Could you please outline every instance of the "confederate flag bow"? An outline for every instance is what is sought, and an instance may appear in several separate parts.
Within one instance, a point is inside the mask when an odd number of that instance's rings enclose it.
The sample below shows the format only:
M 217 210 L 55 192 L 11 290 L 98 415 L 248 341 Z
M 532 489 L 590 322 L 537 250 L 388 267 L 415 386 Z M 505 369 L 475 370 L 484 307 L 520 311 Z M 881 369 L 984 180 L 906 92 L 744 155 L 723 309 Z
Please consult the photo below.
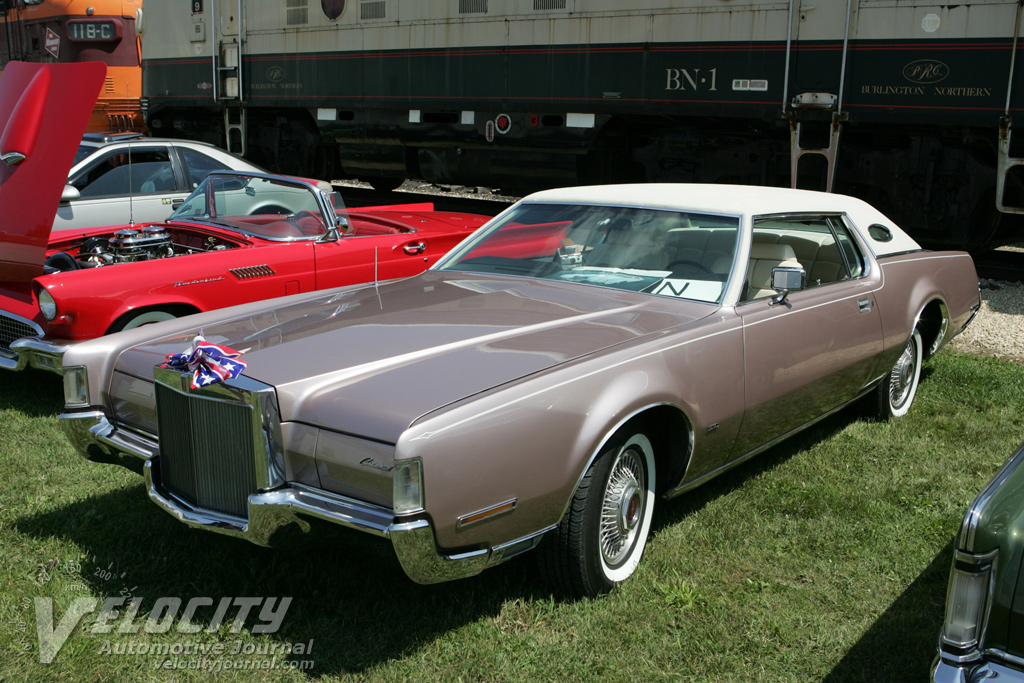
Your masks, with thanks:
M 191 388 L 196 389 L 237 377 L 248 364 L 238 359 L 244 353 L 225 346 L 207 342 L 200 333 L 193 341 L 191 351 L 167 355 L 164 363 L 160 367 L 192 372 Z

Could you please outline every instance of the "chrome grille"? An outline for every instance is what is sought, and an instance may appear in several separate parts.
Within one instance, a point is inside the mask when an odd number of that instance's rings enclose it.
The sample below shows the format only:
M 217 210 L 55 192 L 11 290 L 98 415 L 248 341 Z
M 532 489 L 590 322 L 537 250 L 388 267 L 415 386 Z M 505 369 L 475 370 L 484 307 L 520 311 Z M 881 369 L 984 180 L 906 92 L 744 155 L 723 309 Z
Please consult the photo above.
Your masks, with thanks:
M 186 502 L 198 508 L 244 518 L 248 516 L 247 496 L 257 491 L 253 414 L 251 405 L 183 394 L 156 383 L 156 401 L 160 451 L 158 463 L 163 487 Z
M 18 355 L 10 348 L 10 344 L 14 341 L 23 337 L 40 335 L 41 331 L 35 328 L 29 323 L 0 314 L 0 354 L 12 358 Z

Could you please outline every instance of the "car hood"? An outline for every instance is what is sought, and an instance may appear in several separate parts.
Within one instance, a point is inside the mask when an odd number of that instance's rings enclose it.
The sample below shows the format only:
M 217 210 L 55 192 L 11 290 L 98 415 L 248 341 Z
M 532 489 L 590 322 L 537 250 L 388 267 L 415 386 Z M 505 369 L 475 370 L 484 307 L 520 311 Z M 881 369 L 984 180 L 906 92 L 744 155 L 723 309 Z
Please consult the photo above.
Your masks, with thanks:
M 428 272 L 416 277 L 368 288 L 340 290 L 272 308 L 249 306 L 229 310 L 251 312 L 202 327 L 206 339 L 244 352 L 245 375 L 276 387 L 283 420 L 302 422 L 392 443 L 418 417 L 464 398 L 597 352 L 684 324 L 715 312 L 715 306 L 572 283 L 458 273 Z M 198 328 L 130 348 L 117 359 L 118 370 L 141 377 L 152 377 L 152 368 L 169 353 L 185 352 Z
M 26 282 L 43 273 L 44 256 L 53 221 L 75 152 L 81 140 L 106 74 L 106 66 L 99 62 L 71 64 L 33 64 L 9 61 L 0 77 L 0 154 L 6 163 L 0 164 L 0 203 L 4 214 L 0 226 L 0 276 L 7 282 Z

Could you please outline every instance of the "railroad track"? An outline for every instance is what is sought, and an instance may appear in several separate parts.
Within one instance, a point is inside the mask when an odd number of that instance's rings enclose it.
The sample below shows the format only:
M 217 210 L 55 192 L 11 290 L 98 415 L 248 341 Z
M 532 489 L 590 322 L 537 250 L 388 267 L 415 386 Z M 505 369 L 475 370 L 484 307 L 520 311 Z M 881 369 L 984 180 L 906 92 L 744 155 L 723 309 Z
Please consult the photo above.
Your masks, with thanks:
M 494 216 L 512 204 L 518 198 L 506 197 L 495 199 L 486 188 L 465 188 L 461 186 L 448 187 L 413 181 L 407 183 L 397 190 L 382 192 L 361 185 L 345 184 L 334 181 L 334 185 L 341 193 L 347 207 L 354 208 L 379 205 L 430 202 L 434 204 L 436 210 L 472 213 Z M 410 186 L 418 188 L 423 187 L 423 191 L 408 191 L 402 189 Z

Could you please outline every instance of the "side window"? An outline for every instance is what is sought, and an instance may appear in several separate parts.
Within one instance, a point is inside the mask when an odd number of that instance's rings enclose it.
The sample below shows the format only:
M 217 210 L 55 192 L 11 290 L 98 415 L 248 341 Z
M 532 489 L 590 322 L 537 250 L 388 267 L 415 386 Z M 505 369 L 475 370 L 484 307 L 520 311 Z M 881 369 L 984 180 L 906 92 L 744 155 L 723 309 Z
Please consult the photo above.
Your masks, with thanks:
M 189 190 L 195 189 L 210 172 L 217 170 L 230 170 L 228 166 L 204 154 L 197 151 L 185 148 L 178 148 L 187 170 L 189 186 Z
M 865 270 L 864 261 L 863 257 L 850 233 L 848 226 L 841 220 L 837 219 L 833 219 L 832 223 L 842 252 L 846 259 L 846 263 L 850 271 L 852 279 L 862 276 Z
M 840 219 L 833 217 L 814 217 L 803 219 L 765 220 L 754 222 L 751 251 L 746 273 L 747 280 L 741 300 L 750 301 L 776 294 L 771 285 L 771 272 L 774 267 L 802 267 L 805 272 L 806 289 L 851 279 L 863 273 L 863 263 L 846 227 Z
M 133 150 L 130 155 L 124 148 L 106 155 L 70 181 L 77 188 L 83 198 L 93 198 L 113 196 L 126 196 L 130 194 L 147 194 L 176 191 L 176 185 L 170 160 L 166 149 Z

